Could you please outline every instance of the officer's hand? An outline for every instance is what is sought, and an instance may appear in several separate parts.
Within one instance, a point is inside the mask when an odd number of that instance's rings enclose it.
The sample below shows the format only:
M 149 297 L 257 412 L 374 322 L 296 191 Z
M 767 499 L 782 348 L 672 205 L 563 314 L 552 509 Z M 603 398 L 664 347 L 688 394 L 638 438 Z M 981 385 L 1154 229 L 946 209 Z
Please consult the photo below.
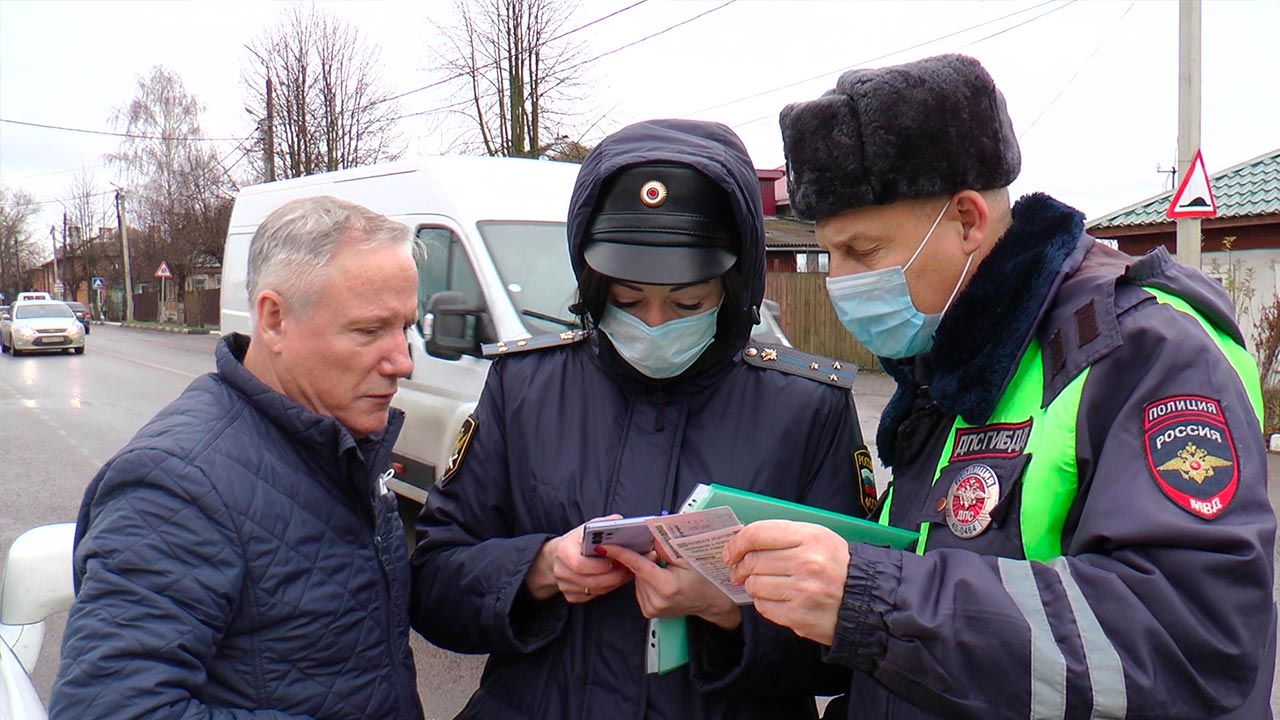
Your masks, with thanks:
M 743 584 L 761 615 L 773 622 L 790 628 L 800 636 L 827 645 L 832 644 L 838 612 L 843 596 L 850 556 L 847 542 L 831 531 L 818 525 L 780 520 L 766 520 L 750 524 L 737 534 L 725 548 L 724 556 L 732 571 L 731 577 L 734 582 Z
M 538 599 L 547 599 L 559 592 L 571 603 L 582 603 L 610 592 L 632 579 L 631 571 L 606 558 L 582 556 L 581 551 L 583 532 L 583 524 L 559 537 L 552 539 L 542 546 L 526 578 L 526 585 L 533 596 Z M 623 516 L 614 514 L 601 519 L 617 519 Z
M 612 560 L 629 569 L 636 579 L 635 591 L 638 603 L 645 618 L 672 618 L 692 615 L 700 617 L 725 629 L 732 629 L 741 624 L 741 612 L 737 605 L 726 595 L 697 572 L 678 564 L 671 564 L 665 568 L 654 562 L 655 558 L 641 555 L 621 546 L 603 545 L 602 549 Z

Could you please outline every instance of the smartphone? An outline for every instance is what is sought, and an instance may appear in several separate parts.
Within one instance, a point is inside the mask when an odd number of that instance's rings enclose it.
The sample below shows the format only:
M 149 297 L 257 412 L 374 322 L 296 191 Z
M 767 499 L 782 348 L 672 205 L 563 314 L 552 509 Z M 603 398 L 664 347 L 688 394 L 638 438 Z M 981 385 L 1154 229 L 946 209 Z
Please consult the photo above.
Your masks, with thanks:
M 595 548 L 604 545 L 612 545 L 624 547 L 641 554 L 651 552 L 654 548 L 653 536 L 645 521 L 652 516 L 588 521 L 584 527 L 582 547 L 582 556 L 596 556 Z

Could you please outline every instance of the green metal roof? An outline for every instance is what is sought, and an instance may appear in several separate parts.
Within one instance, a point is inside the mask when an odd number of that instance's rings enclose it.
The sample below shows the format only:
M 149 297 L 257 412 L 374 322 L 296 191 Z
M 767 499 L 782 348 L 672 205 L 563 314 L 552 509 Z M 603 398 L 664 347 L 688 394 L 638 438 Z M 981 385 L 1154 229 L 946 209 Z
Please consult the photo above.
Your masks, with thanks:
M 1280 215 L 1280 148 L 1214 174 L 1210 176 L 1210 184 L 1217 204 L 1218 218 L 1232 218 Z M 1173 222 L 1165 214 L 1175 192 L 1170 190 L 1088 222 L 1088 230 L 1093 231 L 1113 228 L 1168 224 Z

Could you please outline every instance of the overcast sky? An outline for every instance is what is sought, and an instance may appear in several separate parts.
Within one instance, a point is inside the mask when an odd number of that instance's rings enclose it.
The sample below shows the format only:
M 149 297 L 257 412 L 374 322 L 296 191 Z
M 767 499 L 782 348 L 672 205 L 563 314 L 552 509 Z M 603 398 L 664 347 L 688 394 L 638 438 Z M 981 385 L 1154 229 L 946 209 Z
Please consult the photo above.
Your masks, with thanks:
M 573 35 L 587 58 L 606 53 L 711 10 L 705 16 L 602 58 L 587 70 L 578 126 L 588 144 L 632 121 L 658 117 L 685 117 L 723 121 L 741 134 L 758 168 L 777 167 L 784 163 L 776 116 L 785 103 L 815 97 L 832 86 L 843 69 L 894 64 L 949 51 L 977 56 L 1003 90 L 1022 146 L 1023 168 L 1014 193 L 1044 190 L 1095 218 L 1165 190 L 1168 177 L 1156 171 L 1174 163 L 1177 144 L 1178 3 L 1146 0 L 883 2 L 748 0 L 650 0 Z M 43 2 L 0 0 L 0 119 L 109 131 L 111 111 L 131 100 L 138 76 L 161 64 L 181 75 L 187 89 L 207 108 L 202 123 L 209 137 L 241 138 L 252 132 L 239 77 L 252 58 L 244 46 L 279 18 L 283 2 Z M 1211 173 L 1280 147 L 1280 55 L 1275 34 L 1280 25 L 1280 1 L 1204 0 L 1202 36 L 1202 150 Z M 27 190 L 44 203 L 40 233 L 59 218 L 75 170 L 86 169 L 104 191 L 121 174 L 102 160 L 120 138 L 0 123 L 0 184 Z M 449 22 L 452 0 L 318 2 L 358 27 L 381 51 L 384 81 L 394 94 L 422 87 L 442 76 L 432 68 L 433 22 Z M 451 140 L 428 114 L 401 121 L 401 134 L 413 154 L 447 150 Z M 634 4 L 636 0 L 589 0 L 577 6 L 565 28 L 575 27 Z M 437 90 L 417 93 L 399 101 L 405 114 L 429 110 L 448 99 Z M 222 143 L 231 165 L 239 159 L 233 143 Z

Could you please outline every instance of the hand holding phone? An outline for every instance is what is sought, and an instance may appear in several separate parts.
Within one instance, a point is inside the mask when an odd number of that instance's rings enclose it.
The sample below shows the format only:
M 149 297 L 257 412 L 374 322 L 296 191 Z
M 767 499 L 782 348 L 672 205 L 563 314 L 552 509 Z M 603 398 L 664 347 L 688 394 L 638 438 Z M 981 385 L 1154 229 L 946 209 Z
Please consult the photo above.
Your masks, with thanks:
M 645 554 L 654 550 L 654 541 L 652 533 L 645 522 L 652 516 L 589 521 L 584 526 L 581 555 L 588 556 L 596 556 L 596 548 L 602 545 L 612 545 L 624 547 L 640 554 Z

